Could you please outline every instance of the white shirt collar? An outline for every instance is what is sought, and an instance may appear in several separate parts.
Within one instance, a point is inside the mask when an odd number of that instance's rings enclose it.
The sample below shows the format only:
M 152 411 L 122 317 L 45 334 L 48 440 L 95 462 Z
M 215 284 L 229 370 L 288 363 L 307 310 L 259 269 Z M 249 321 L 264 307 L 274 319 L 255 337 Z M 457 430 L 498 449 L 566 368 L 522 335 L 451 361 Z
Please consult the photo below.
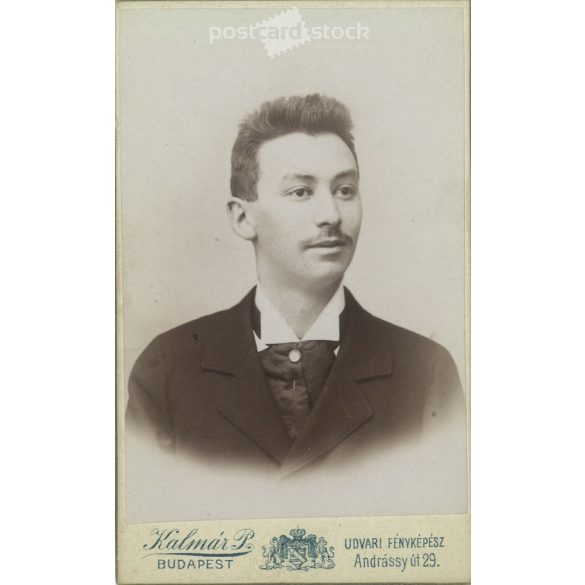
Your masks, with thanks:
M 339 341 L 340 335 L 339 317 L 345 306 L 345 297 L 342 284 L 338 288 L 313 324 L 306 333 L 303 338 L 299 339 L 289 325 L 272 304 L 259 284 L 256 289 L 255 300 L 256 306 L 260 313 L 261 340 L 255 333 L 256 349 L 261 352 L 271 344 L 315 340 L 324 340 Z

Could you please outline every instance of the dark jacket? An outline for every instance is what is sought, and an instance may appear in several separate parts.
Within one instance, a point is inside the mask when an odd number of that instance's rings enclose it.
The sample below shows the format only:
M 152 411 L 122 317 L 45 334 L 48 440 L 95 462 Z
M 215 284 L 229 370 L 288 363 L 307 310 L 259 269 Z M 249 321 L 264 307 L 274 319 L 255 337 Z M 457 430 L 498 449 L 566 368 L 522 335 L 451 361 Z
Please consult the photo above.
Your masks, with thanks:
M 341 347 L 330 374 L 301 436 L 291 444 L 269 389 L 258 356 L 251 325 L 254 289 L 235 307 L 184 324 L 155 338 L 138 359 L 130 376 L 127 428 L 148 433 L 163 448 L 214 460 L 224 465 L 230 461 L 270 467 L 285 475 L 301 468 L 314 468 L 333 456 L 336 461 L 350 463 L 352 458 L 364 456 L 373 447 L 388 449 L 406 439 L 420 439 L 431 434 L 433 429 L 452 420 L 465 421 L 464 399 L 455 365 L 446 349 L 431 340 L 377 318 L 365 311 L 346 288 L 346 306 L 343 314 Z

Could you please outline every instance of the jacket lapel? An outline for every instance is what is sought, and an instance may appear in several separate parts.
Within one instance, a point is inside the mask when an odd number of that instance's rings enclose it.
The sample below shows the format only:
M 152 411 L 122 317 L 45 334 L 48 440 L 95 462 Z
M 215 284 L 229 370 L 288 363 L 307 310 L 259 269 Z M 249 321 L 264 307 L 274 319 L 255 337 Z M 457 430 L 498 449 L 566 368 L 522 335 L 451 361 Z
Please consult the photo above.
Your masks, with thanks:
M 389 345 L 378 320 L 364 311 L 346 288 L 346 307 L 343 318 L 341 347 L 330 374 L 303 432 L 292 446 L 283 463 L 281 470 L 283 477 L 305 466 L 334 448 L 371 418 L 374 412 L 363 394 L 369 380 L 390 375 L 392 367 Z
M 219 408 L 220 414 L 277 463 L 281 463 L 290 447 L 291 442 L 269 390 L 258 356 L 251 325 L 251 313 L 254 294 L 254 288 L 240 303 L 223 314 L 220 321 L 216 320 L 213 326 L 200 333 L 200 341 L 205 342 L 200 366 L 205 370 L 213 372 L 226 379 L 221 383 L 224 388 Z
M 369 380 L 390 375 L 392 367 L 389 345 L 381 322 L 363 309 L 345 288 L 346 306 L 343 316 L 341 347 L 330 374 L 302 434 L 292 443 L 272 397 L 258 356 L 251 325 L 251 315 L 255 289 L 253 289 L 238 305 L 217 316 L 198 332 L 198 338 L 203 344 L 201 367 L 222 377 L 222 397 L 219 409 L 221 415 L 271 458 L 281 465 L 281 475 L 287 475 L 305 466 L 333 449 L 370 419 L 374 413 L 363 393 Z

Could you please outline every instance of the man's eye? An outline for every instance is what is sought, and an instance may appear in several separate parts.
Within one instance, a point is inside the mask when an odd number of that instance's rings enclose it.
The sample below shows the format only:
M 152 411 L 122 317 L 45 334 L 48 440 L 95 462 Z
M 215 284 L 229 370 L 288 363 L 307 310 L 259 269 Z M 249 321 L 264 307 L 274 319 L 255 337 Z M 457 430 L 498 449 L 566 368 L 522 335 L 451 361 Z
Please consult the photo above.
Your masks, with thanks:
M 311 190 L 306 187 L 300 187 L 289 191 L 289 193 L 288 193 L 292 198 L 297 199 L 304 199 L 311 195 Z
M 341 198 L 346 199 L 350 199 L 356 194 L 356 190 L 353 186 L 349 185 L 341 185 L 335 189 L 335 194 Z

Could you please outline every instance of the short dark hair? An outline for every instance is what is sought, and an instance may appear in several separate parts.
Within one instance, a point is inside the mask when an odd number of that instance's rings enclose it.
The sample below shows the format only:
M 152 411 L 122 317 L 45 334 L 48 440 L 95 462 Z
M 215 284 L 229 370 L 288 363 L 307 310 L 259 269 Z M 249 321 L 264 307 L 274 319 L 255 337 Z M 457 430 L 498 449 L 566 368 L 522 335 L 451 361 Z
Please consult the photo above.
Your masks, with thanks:
M 258 110 L 246 117 L 240 125 L 240 129 L 232 150 L 231 167 L 231 196 L 254 201 L 257 197 L 257 184 L 259 172 L 257 154 L 261 144 L 269 140 L 294 132 L 301 132 L 311 135 L 326 133 L 336 134 L 348 146 L 357 162 L 352 131 L 353 125 L 349 111 L 345 105 L 333 98 L 316 94 L 303 96 L 282 97 L 263 103 Z

